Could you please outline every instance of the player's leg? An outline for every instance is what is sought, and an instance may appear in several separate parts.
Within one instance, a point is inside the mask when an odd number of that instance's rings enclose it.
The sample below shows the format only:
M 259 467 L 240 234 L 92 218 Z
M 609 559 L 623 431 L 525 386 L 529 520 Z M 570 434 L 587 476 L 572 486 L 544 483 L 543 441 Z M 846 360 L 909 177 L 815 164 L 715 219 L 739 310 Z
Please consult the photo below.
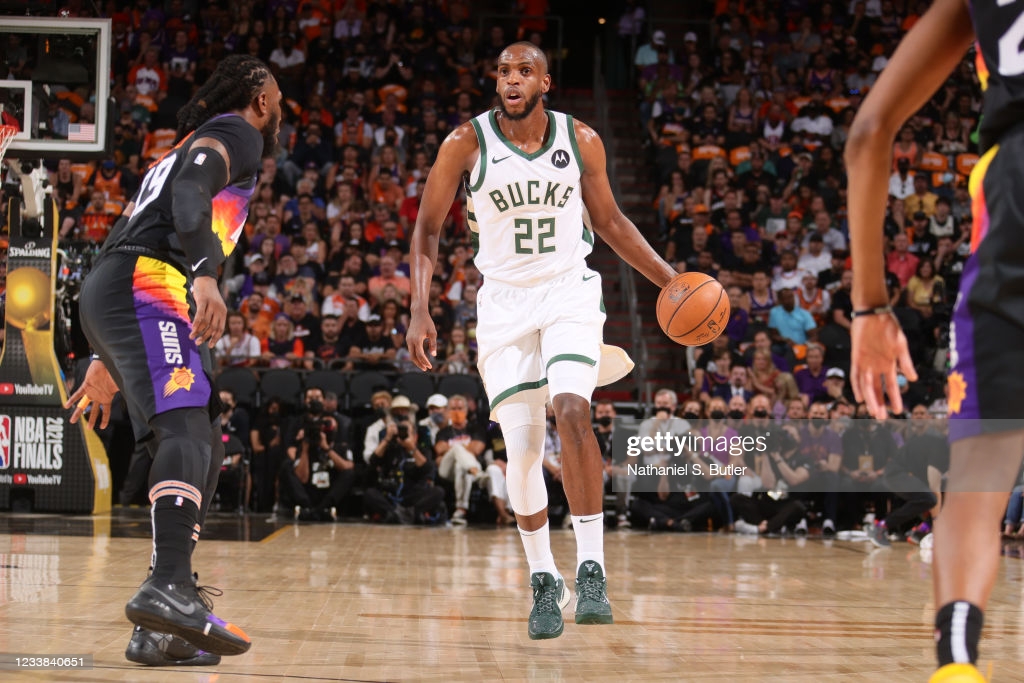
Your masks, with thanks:
M 145 257 L 107 260 L 94 275 L 94 285 L 82 290 L 82 315 L 89 318 L 96 337 L 100 337 L 100 355 L 115 366 L 122 380 L 120 385 L 134 418 L 144 415 L 153 434 L 154 459 L 150 471 L 150 493 L 154 546 L 152 573 L 126 607 L 126 616 L 138 625 L 157 632 L 174 634 L 205 650 L 217 654 L 239 654 L 249 649 L 250 641 L 243 631 L 215 617 L 197 590 L 192 574 L 191 553 L 196 539 L 203 496 L 211 472 L 212 428 L 209 407 L 212 389 L 200 352 L 189 336 L 190 329 L 185 276 L 169 264 Z
M 83 329 L 93 348 L 100 356 L 125 399 L 127 411 L 131 419 L 141 457 L 147 461 L 141 469 L 149 480 L 156 447 L 145 404 L 151 404 L 151 399 L 146 399 L 148 371 L 146 359 L 139 355 L 145 347 L 137 316 L 137 306 L 132 293 L 132 281 L 136 258 L 113 254 L 96 267 L 82 292 L 81 301 L 81 318 Z M 126 649 L 126 658 L 130 661 L 151 666 L 215 665 L 220 662 L 220 656 L 203 651 L 181 638 L 168 633 L 155 632 L 136 625 Z
M 604 538 L 603 487 L 603 460 L 590 420 L 590 401 L 581 394 L 589 387 L 592 394 L 596 373 L 595 368 L 579 362 L 558 362 L 548 368 L 549 385 L 553 394 L 552 402 L 562 447 L 563 484 L 569 504 L 577 548 L 576 590 L 577 594 L 576 624 L 597 624 L 612 623 L 612 612 L 606 593 L 606 578 L 603 543 Z
M 545 639 L 558 637 L 565 628 L 561 610 L 569 603 L 570 593 L 555 563 L 551 550 L 548 517 L 548 500 L 543 471 L 545 431 L 545 409 L 542 400 L 505 401 L 495 409 L 495 417 L 501 426 L 508 460 L 505 479 L 508 499 L 515 516 L 530 570 L 534 604 L 528 622 L 528 634 L 531 639 Z
M 1018 473 L 1024 448 L 1024 430 L 973 437 L 955 442 L 951 450 L 947 490 L 940 515 L 935 524 L 933 575 L 936 606 L 937 655 L 939 666 L 976 663 L 985 607 L 998 574 L 1001 544 L 999 522 L 1005 511 L 1009 495 L 1008 487 Z
M 950 430 L 950 460 L 943 506 L 935 526 L 933 576 L 937 611 L 935 624 L 939 668 L 932 680 L 982 680 L 974 668 L 983 624 L 983 612 L 998 572 L 1000 557 L 999 525 L 1024 452 L 1024 384 L 1019 373 L 1012 371 L 1024 362 L 1024 243 L 1020 239 L 1021 217 L 1024 213 L 1024 197 L 1011 185 L 1020 174 L 1020 159 L 1024 154 L 1024 134 L 1015 129 L 1003 141 L 986 152 L 972 173 L 970 187 L 975 210 L 971 241 L 973 252 L 966 262 L 950 326 L 951 364 L 949 379 Z
M 576 624 L 612 623 L 612 612 L 606 593 L 606 575 L 603 546 L 604 529 L 603 500 L 604 491 L 602 454 L 591 424 L 590 402 L 598 382 L 600 367 L 602 330 L 605 318 L 599 277 L 585 280 L 551 289 L 545 302 L 546 319 L 541 334 L 541 352 L 562 448 L 563 483 L 569 504 L 577 545 L 576 587 L 577 591 Z

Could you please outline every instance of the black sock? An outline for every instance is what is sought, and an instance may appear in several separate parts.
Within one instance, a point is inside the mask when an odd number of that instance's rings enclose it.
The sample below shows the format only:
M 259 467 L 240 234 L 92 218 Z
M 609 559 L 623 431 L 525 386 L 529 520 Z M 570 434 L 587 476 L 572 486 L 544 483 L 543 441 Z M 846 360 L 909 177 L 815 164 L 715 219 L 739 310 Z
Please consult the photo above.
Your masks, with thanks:
M 198 506 L 190 499 L 168 495 L 158 498 L 154 504 L 153 517 L 153 527 L 155 554 L 153 572 L 153 578 L 159 582 L 174 583 L 190 581 L 192 576 L 190 556 L 194 544 L 192 538 L 198 514 Z
M 978 645 L 980 640 L 984 617 L 981 609 L 974 605 L 965 601 L 957 601 L 943 606 L 938 610 L 935 620 L 935 638 L 937 646 L 937 655 L 940 667 L 953 663 L 964 663 L 975 664 L 978 657 Z

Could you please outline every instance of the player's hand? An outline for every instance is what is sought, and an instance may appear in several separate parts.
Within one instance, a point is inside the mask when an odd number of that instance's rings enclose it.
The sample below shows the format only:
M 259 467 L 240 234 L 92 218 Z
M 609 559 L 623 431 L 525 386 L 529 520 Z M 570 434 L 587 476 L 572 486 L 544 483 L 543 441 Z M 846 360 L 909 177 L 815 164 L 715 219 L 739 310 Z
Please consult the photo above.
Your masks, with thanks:
M 901 414 L 904 408 L 897 380 L 897 368 L 910 381 L 916 381 L 918 377 L 910 356 L 906 338 L 894 314 L 859 317 L 854 319 L 851 328 L 851 385 L 857 402 L 864 402 L 868 410 L 876 419 L 885 420 L 888 416 L 882 391 L 884 385 L 893 413 Z
M 194 279 L 192 287 L 192 292 L 196 307 L 196 312 L 192 327 L 190 338 L 196 341 L 197 345 L 208 344 L 212 349 L 224 332 L 227 308 L 219 290 L 216 278 L 209 276 L 201 276 Z
M 428 356 L 437 357 L 437 332 L 433 321 L 425 310 L 419 314 L 413 313 L 407 333 L 407 344 L 413 363 L 423 371 L 428 371 L 433 367 Z M 427 341 L 427 349 L 424 351 L 424 341 Z
M 97 419 L 102 415 L 100 429 L 106 428 L 109 422 L 112 402 L 113 398 L 119 390 L 117 386 L 103 362 L 98 360 L 94 360 L 90 363 L 83 381 L 69 398 L 64 407 L 68 409 L 74 406 L 74 411 L 69 419 L 71 424 L 76 424 L 84 412 L 89 411 L 87 423 L 90 429 L 95 429 Z

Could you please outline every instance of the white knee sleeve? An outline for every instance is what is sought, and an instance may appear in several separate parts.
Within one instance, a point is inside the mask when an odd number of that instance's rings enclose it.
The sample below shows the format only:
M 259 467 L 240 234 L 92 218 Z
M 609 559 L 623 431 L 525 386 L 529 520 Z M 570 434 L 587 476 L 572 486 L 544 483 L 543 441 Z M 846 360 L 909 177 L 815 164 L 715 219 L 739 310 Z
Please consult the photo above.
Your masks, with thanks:
M 545 413 L 543 405 L 514 403 L 498 407 L 496 416 L 501 426 L 507 454 L 506 483 L 508 499 L 514 512 L 521 515 L 531 515 L 546 509 L 548 502 L 542 467 L 545 432 Z
M 598 380 L 598 366 L 591 366 L 583 362 L 563 360 L 551 364 L 547 371 L 549 394 L 553 400 L 556 395 L 564 393 L 573 394 L 581 397 L 590 403 Z

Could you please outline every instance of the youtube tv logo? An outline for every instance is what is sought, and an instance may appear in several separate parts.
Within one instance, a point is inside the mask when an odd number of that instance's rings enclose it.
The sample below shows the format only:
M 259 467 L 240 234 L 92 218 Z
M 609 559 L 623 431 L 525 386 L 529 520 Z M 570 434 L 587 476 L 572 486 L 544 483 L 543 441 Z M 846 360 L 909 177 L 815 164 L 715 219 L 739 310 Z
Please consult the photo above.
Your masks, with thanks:
M 13 474 L 13 485 L 24 485 L 28 483 L 27 475 L 23 473 Z
M 0 383 L 0 396 L 6 396 L 13 395 L 15 391 L 14 383 L 3 382 L 5 383 Z

